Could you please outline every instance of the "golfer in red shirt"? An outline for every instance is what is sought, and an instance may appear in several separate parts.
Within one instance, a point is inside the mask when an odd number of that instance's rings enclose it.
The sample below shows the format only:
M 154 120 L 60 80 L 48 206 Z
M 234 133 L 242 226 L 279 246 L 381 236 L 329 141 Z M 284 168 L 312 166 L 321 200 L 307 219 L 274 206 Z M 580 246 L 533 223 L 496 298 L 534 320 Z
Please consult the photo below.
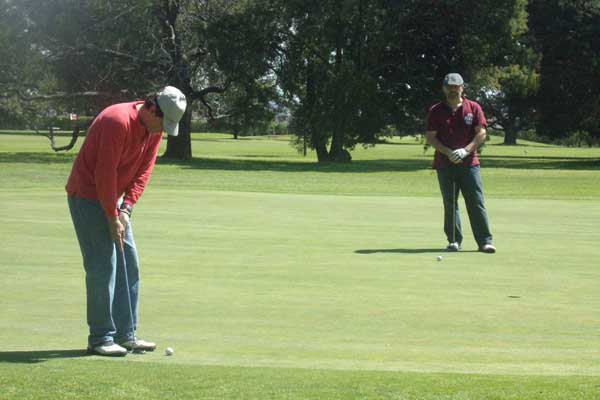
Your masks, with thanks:
M 428 143 L 435 148 L 433 168 L 437 170 L 438 180 L 443 199 L 444 209 L 444 230 L 449 244 L 446 249 L 450 251 L 460 251 L 463 238 L 458 207 L 458 194 L 463 194 L 472 230 L 480 252 L 493 253 L 497 250 L 493 245 L 484 200 L 477 150 L 486 138 L 486 118 L 479 104 L 462 96 L 464 89 L 464 80 L 458 73 L 450 73 L 444 78 L 443 89 L 447 101 L 438 103 L 431 107 L 428 113 L 426 135 Z
M 156 344 L 136 338 L 139 279 L 138 257 L 130 218 L 134 206 L 142 194 L 153 169 L 163 132 L 173 136 L 178 135 L 178 124 L 186 108 L 186 98 L 176 87 L 167 86 L 146 100 L 112 105 L 102 111 L 95 119 L 89 129 L 84 142 L 75 161 L 66 186 L 69 207 L 82 255 L 86 277 L 88 337 L 88 352 L 107 356 L 125 356 L 128 350 L 155 350 Z

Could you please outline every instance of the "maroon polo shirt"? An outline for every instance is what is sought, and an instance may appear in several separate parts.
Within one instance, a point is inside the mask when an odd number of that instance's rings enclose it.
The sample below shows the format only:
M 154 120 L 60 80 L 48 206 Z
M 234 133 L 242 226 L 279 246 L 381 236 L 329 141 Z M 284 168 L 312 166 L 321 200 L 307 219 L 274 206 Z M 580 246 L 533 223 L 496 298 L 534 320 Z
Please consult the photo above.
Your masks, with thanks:
M 486 118 L 479 104 L 463 97 L 463 104 L 454 112 L 445 102 L 441 102 L 434 105 L 429 109 L 427 119 L 427 131 L 436 131 L 438 140 L 443 144 L 453 150 L 466 147 L 473 140 L 476 126 L 487 126 Z M 441 169 L 456 165 L 449 160 L 447 156 L 435 150 L 433 165 L 433 169 Z M 465 165 L 476 166 L 480 164 L 477 156 L 477 152 L 473 152 L 458 165 Z

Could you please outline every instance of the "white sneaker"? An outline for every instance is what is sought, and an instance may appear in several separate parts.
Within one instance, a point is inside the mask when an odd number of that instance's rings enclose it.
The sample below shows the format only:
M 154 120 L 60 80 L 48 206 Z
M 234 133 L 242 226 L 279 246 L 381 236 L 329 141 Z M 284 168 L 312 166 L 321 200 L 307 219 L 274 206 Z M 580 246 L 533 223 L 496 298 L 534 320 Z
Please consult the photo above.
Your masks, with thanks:
M 88 353 L 93 354 L 104 356 L 115 357 L 121 357 L 127 355 L 127 349 L 117 344 L 111 342 L 107 343 L 98 345 L 91 347 L 89 345 L 87 349 Z
M 491 243 L 487 243 L 480 247 L 479 251 L 491 254 L 496 252 L 496 248 Z
M 120 343 L 120 347 L 121 346 L 128 350 L 137 351 L 154 351 L 156 348 L 156 343 L 150 342 L 136 338 L 134 340 L 130 340 Z

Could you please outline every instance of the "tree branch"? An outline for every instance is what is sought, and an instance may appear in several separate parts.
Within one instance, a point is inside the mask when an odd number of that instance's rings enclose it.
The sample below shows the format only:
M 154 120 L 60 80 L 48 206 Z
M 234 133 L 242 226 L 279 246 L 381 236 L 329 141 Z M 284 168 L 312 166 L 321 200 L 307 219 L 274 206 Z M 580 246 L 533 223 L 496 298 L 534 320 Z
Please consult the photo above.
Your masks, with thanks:
M 29 102 L 30 101 L 50 100 L 57 99 L 73 98 L 84 97 L 102 97 L 111 98 L 117 95 L 125 95 L 130 92 L 127 90 L 122 90 L 118 92 L 100 92 L 96 91 L 76 92 L 69 93 L 65 92 L 58 92 L 53 94 L 45 95 L 34 95 L 28 96 L 18 92 L 18 95 L 21 100 Z
M 56 152 L 63 151 L 67 151 L 73 148 L 79 136 L 80 127 L 76 126 L 73 130 L 71 140 L 67 145 L 58 147 L 55 143 L 54 128 L 49 126 L 49 134 L 41 133 L 38 129 L 34 129 L 36 133 L 42 135 L 46 137 L 50 140 L 50 145 L 52 149 Z
M 228 88 L 230 84 L 229 80 L 228 82 L 226 82 L 224 86 L 214 86 L 208 87 L 198 91 L 194 91 L 194 92 L 190 94 L 190 98 L 192 101 L 200 99 L 210 93 L 224 93 Z
M 212 107 L 209 105 L 204 96 L 200 96 L 199 99 L 203 104 L 206 108 L 208 112 L 209 118 L 212 120 L 216 119 L 215 118 L 212 112 Z

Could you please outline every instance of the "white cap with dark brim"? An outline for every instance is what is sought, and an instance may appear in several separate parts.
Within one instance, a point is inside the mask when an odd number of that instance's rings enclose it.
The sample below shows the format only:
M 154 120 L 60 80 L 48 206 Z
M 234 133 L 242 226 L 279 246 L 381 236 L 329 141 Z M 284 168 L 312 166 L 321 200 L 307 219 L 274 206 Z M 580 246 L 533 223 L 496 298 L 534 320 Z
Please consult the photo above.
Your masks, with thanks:
M 157 103 L 164 115 L 163 120 L 163 128 L 166 133 L 171 136 L 178 136 L 178 124 L 186 109 L 187 103 L 185 95 L 178 89 L 172 86 L 166 86 L 157 93 Z

